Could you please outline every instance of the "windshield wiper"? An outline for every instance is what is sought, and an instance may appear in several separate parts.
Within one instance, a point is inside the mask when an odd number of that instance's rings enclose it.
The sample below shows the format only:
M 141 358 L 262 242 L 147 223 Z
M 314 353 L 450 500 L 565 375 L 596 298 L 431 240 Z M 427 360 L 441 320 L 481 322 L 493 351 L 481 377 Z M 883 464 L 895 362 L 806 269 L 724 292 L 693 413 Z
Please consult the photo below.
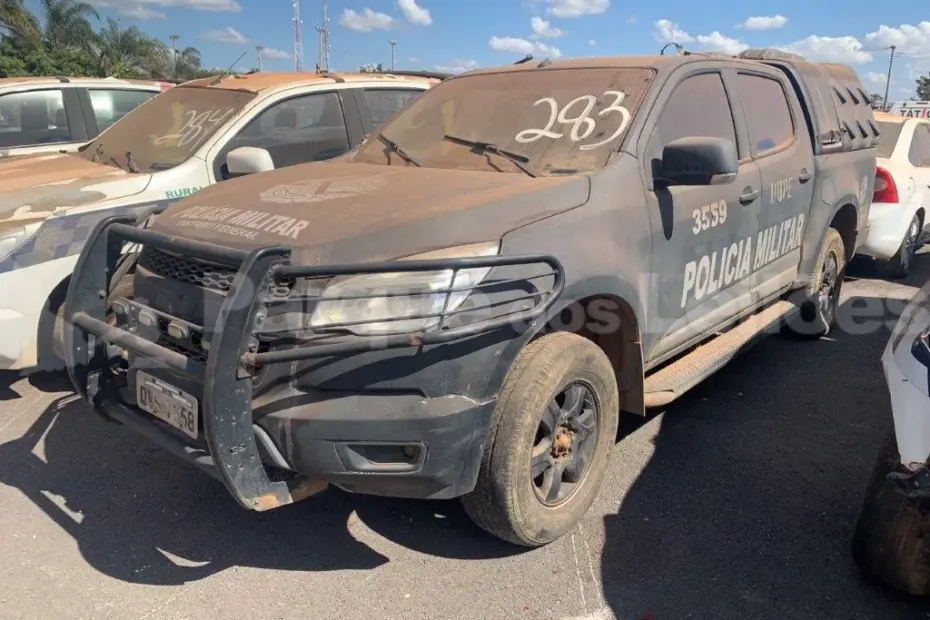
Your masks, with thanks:
M 399 146 L 392 140 L 380 133 L 376 135 L 382 142 L 403 159 L 409 163 L 419 167 L 421 165 L 412 158 Z
M 506 159 L 528 175 L 535 178 L 537 175 L 526 165 L 529 161 L 529 158 L 512 152 L 500 149 L 498 146 L 492 143 L 482 141 L 465 139 L 449 134 L 445 134 L 444 139 L 467 146 L 470 146 L 486 153 L 494 153 Z
M 133 160 L 131 151 L 126 151 L 127 167 L 131 173 L 139 173 L 140 170 Z

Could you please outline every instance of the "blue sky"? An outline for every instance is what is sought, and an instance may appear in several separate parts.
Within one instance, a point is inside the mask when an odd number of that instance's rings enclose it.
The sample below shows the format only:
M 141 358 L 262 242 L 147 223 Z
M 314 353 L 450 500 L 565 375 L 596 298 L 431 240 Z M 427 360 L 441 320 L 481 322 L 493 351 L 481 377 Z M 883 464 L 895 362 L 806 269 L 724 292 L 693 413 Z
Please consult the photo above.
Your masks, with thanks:
M 746 46 L 775 46 L 798 52 L 809 58 L 851 64 L 871 90 L 882 94 L 888 67 L 888 46 L 896 44 L 901 55 L 895 62 L 890 100 L 914 95 L 914 77 L 930 73 L 930 22 L 917 3 L 882 3 L 880 13 L 873 2 L 850 1 L 783 0 L 778 3 L 748 0 L 712 10 L 708 4 L 682 0 L 647 3 L 625 3 L 610 0 L 329 0 L 330 68 L 356 70 L 360 65 L 379 62 L 390 65 L 390 39 L 396 40 L 396 67 L 457 70 L 512 62 L 530 50 L 538 57 L 657 53 L 664 43 L 675 40 L 689 49 L 736 51 Z M 168 34 L 180 34 L 180 45 L 194 45 L 203 51 L 205 65 L 225 67 L 247 51 L 238 68 L 256 67 L 255 44 L 266 46 L 264 67 L 269 71 L 293 68 L 293 26 L 290 0 L 87 0 L 99 7 L 102 14 L 121 18 L 121 23 L 137 25 L 167 41 Z M 312 69 L 318 58 L 317 27 L 321 20 L 321 1 L 301 0 L 305 66 Z

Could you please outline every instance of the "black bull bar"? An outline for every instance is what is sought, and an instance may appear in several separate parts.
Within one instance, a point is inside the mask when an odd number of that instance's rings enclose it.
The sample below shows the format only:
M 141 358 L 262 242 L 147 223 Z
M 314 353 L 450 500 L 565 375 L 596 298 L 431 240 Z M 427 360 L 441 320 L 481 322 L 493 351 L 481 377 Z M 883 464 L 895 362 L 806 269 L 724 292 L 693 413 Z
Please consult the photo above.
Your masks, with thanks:
M 252 368 L 381 348 L 418 347 L 461 339 L 509 326 L 537 324 L 557 299 L 564 286 L 564 271 L 558 260 L 548 255 L 494 256 L 319 266 L 291 265 L 289 248 L 276 245 L 245 251 L 156 232 L 137 226 L 133 217 L 117 216 L 100 221 L 88 239 L 71 279 L 65 305 L 65 349 L 68 372 L 76 391 L 101 414 L 120 422 L 222 482 L 242 507 L 262 511 L 288 504 L 319 491 L 326 484 L 299 475 L 282 477 L 264 467 L 252 425 Z M 258 352 L 248 344 L 263 333 L 256 319 L 271 306 L 294 301 L 268 298 L 256 283 L 275 283 L 349 275 L 452 270 L 449 287 L 429 294 L 446 294 L 442 312 L 402 317 L 406 320 L 422 318 L 438 319 L 439 328 L 331 343 L 332 330 L 351 329 L 359 323 L 329 324 L 323 338 L 306 340 L 291 348 Z M 127 244 L 137 244 L 235 270 L 232 283 L 218 311 L 212 331 L 205 362 L 106 321 L 113 275 Z M 158 368 L 202 379 L 203 391 L 199 403 L 206 449 L 196 445 L 126 400 L 120 392 L 125 386 L 113 371 L 115 351 L 123 351 Z M 491 282 L 497 287 L 544 278 L 552 279 L 549 287 L 508 301 L 511 311 L 445 328 L 447 320 L 456 318 L 456 311 L 446 311 L 451 294 L 466 291 L 469 296 L 484 284 L 456 289 L 456 275 L 463 269 L 534 266 L 549 269 L 537 275 Z M 332 298 L 336 299 L 383 298 L 385 293 Z M 309 297 L 295 300 L 306 304 Z M 264 332 L 273 336 L 282 332 Z

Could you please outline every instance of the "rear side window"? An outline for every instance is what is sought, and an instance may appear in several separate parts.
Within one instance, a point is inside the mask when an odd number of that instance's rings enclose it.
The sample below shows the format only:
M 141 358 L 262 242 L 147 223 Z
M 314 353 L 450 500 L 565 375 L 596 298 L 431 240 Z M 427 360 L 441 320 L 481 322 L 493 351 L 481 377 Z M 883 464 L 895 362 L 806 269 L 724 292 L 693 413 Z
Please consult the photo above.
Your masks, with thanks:
M 11 93 L 0 96 L 0 148 L 63 143 L 72 141 L 64 101 L 63 92 L 59 89 Z
M 376 90 L 366 89 L 363 93 L 371 118 L 372 127 L 377 127 L 421 95 L 425 91 L 417 90 L 389 89 Z
M 876 156 L 880 158 L 890 158 L 895 148 L 904 125 L 903 123 L 893 123 L 876 121 L 880 131 L 879 142 L 876 151 Z
M 657 173 L 664 146 L 670 142 L 685 137 L 711 137 L 727 139 L 736 144 L 736 139 L 734 122 L 725 88 L 719 73 L 706 73 L 687 78 L 676 87 L 662 111 L 649 143 L 648 152 L 654 175 Z
M 740 73 L 737 80 L 750 138 L 751 156 L 760 157 L 788 146 L 795 138 L 795 129 L 787 97 L 780 82 L 767 77 Z
M 156 94 L 156 92 L 117 89 L 113 90 L 91 89 L 88 92 L 95 118 L 100 132 L 104 130 Z
M 919 146 L 920 156 L 919 154 L 918 165 L 921 167 L 930 167 L 930 125 L 922 124 L 917 127 L 915 134 L 915 141 Z

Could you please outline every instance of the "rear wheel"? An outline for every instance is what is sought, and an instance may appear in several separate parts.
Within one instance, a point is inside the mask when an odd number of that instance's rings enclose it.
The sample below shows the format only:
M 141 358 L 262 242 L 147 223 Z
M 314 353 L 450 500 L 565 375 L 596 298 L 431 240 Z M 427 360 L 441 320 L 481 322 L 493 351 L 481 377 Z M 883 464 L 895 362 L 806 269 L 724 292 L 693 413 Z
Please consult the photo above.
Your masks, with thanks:
M 896 254 L 886 264 L 888 275 L 894 278 L 904 278 L 909 275 L 914 258 L 919 247 L 922 226 L 919 215 L 915 215 L 909 225 L 906 233 Z
M 834 324 L 846 267 L 845 247 L 841 236 L 837 230 L 830 228 L 825 236 L 821 251 L 807 287 L 803 290 L 798 312 L 787 321 L 788 329 L 798 335 L 811 338 L 819 338 L 828 334 Z
M 467 513 L 483 529 L 509 542 L 531 547 L 547 544 L 571 530 L 582 518 L 596 497 L 607 467 L 610 448 L 616 437 L 619 413 L 619 396 L 612 366 L 603 351 L 590 341 L 571 333 L 554 333 L 543 337 L 528 345 L 517 359 L 498 401 L 476 488 L 462 500 Z

